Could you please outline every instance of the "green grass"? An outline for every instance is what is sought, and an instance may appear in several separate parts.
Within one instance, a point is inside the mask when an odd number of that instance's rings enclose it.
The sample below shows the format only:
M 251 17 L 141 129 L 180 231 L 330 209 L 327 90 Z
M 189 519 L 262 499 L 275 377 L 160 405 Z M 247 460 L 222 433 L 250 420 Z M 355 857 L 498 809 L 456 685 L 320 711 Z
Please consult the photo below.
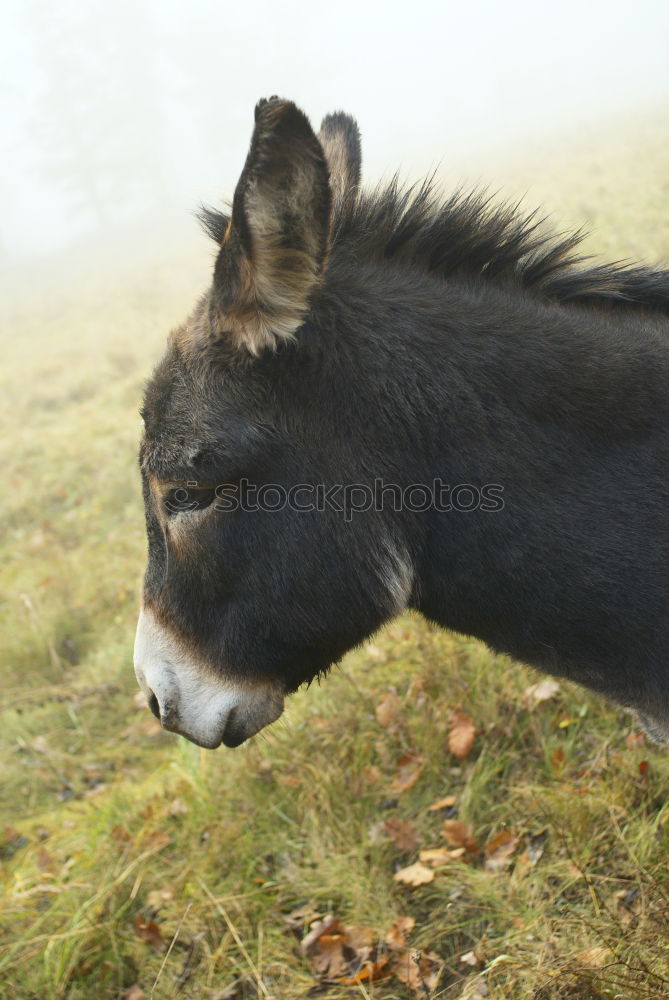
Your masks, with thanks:
M 400 619 L 346 659 L 326 682 L 294 697 L 283 721 L 239 750 L 208 753 L 161 731 L 137 698 L 130 656 L 145 548 L 135 461 L 140 389 L 171 325 L 181 318 L 206 280 L 209 248 L 161 254 L 155 266 L 109 270 L 111 251 L 80 267 L 68 256 L 63 276 L 76 265 L 84 287 L 76 294 L 69 278 L 40 287 L 39 300 L 15 289 L 10 320 L 3 334 L 0 379 L 5 504 L 1 540 L 0 645 L 2 656 L 0 827 L 0 997 L 57 1000 L 168 998 L 294 998 L 317 994 L 318 979 L 298 943 L 316 913 L 370 928 L 383 953 L 385 935 L 398 915 L 416 919 L 409 946 L 436 954 L 437 984 L 414 993 L 394 977 L 324 988 L 323 996 L 389 998 L 657 998 L 669 996 L 669 755 L 633 738 L 631 718 L 571 685 L 562 685 L 556 697 L 529 710 L 522 695 L 537 676 L 471 640 L 440 632 L 413 615 Z M 588 245 L 610 257 L 669 258 L 669 154 L 657 119 L 647 119 L 570 149 L 565 141 L 549 161 L 499 171 L 513 192 L 532 180 L 527 204 L 544 200 L 563 224 L 590 220 L 596 229 Z M 482 853 L 441 867 L 432 882 L 410 889 L 393 878 L 425 848 L 447 846 L 441 831 L 446 817 L 469 822 Z M 462 762 L 448 752 L 451 712 L 459 708 L 473 719 L 478 730 L 471 755 Z M 519 838 L 509 865 L 495 872 L 484 864 L 486 843 L 507 828 Z M 398 757 L 409 751 L 419 754 L 424 766 L 412 788 L 394 791 Z M 391 819 L 410 821 L 419 844 L 410 851 L 397 846 L 382 825 Z M 379 725 L 375 709 L 391 688 L 399 697 L 398 713 L 389 728 Z M 153 920 L 170 951 L 158 951 L 145 928 Z M 430 803 L 447 794 L 456 798 L 450 809 L 429 812 Z M 303 927 L 291 928 L 285 917 L 307 906 Z

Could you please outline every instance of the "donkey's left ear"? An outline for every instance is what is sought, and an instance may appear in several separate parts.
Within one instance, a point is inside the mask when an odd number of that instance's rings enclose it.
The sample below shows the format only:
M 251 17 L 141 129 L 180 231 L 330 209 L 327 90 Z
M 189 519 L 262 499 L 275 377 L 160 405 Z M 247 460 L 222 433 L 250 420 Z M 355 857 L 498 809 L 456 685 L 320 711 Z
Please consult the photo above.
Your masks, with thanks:
M 291 102 L 272 97 L 259 103 L 255 110 L 255 127 L 246 163 L 235 191 L 231 218 L 223 238 L 214 273 L 213 320 L 222 336 L 229 336 L 253 354 L 294 334 L 304 320 L 310 297 L 322 274 L 328 247 L 331 197 L 326 163 L 322 148 L 305 115 Z
M 346 113 L 339 111 L 327 115 L 322 121 L 318 136 L 329 168 L 331 189 L 336 206 L 348 200 L 355 200 L 361 177 L 361 145 L 359 128 L 354 118 Z

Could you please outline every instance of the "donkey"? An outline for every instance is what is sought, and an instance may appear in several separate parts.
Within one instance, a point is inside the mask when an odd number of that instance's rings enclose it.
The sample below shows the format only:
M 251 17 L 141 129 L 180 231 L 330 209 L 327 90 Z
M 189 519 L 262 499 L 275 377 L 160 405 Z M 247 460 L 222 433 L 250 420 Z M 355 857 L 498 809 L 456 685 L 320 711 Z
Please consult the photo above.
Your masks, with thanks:
M 280 716 L 286 695 L 317 676 L 406 607 L 555 676 L 567 677 L 637 712 L 651 737 L 669 742 L 669 272 L 619 264 L 593 265 L 578 255 L 579 236 L 550 237 L 537 216 L 523 217 L 516 207 L 496 207 L 480 193 L 439 197 L 432 179 L 407 190 L 395 180 L 371 192 L 359 191 L 361 160 L 358 126 L 343 112 L 326 116 L 317 135 L 294 103 L 274 97 L 257 104 L 251 146 L 228 213 L 202 209 L 202 224 L 218 246 L 212 284 L 186 323 L 175 330 L 145 392 L 140 460 L 148 540 L 148 560 L 135 647 L 135 670 L 150 707 L 163 726 L 204 747 L 237 746 Z

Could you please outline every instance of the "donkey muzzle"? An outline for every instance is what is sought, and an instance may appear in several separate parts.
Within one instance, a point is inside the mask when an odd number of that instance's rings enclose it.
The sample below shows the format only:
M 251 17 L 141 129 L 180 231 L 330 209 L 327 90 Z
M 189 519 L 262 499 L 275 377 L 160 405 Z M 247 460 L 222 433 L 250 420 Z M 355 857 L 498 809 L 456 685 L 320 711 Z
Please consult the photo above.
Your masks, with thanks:
M 215 749 L 222 743 L 229 747 L 235 747 L 281 716 L 284 704 L 284 692 L 275 681 L 258 681 L 249 683 L 220 676 L 207 667 L 193 662 L 166 629 L 160 625 L 149 609 L 143 608 L 140 614 L 135 642 L 134 663 L 137 680 L 147 700 L 147 705 L 166 730 L 176 733 L 204 748 Z

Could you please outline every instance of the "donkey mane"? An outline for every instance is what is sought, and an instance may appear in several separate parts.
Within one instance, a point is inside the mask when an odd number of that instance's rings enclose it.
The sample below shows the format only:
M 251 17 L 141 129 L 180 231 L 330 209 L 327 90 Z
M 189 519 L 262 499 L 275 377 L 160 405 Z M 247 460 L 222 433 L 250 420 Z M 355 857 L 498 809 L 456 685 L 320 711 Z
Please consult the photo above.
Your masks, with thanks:
M 582 230 L 565 234 L 547 232 L 546 220 L 536 211 L 524 215 L 516 203 L 495 203 L 486 191 L 458 191 L 443 201 L 433 175 L 415 186 L 402 185 L 397 174 L 388 183 L 340 202 L 333 223 L 332 253 L 346 249 L 361 257 L 400 261 L 444 280 L 456 275 L 529 290 L 548 300 L 643 307 L 669 313 L 669 271 L 617 262 L 587 266 L 590 257 L 578 252 L 585 235 Z M 216 243 L 221 243 L 230 219 L 225 213 L 203 206 L 197 215 L 204 230 Z

